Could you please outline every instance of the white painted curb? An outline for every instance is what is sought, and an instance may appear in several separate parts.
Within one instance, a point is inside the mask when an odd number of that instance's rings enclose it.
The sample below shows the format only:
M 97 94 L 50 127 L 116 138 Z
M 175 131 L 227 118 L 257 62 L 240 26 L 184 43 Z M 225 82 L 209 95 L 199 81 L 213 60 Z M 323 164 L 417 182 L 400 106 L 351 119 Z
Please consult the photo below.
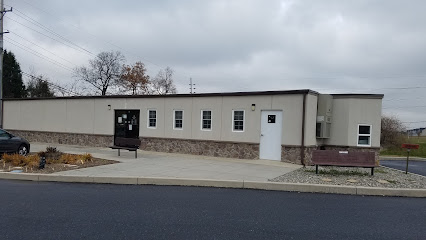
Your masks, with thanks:
M 189 186 L 212 187 L 229 188 L 250 189 L 265 190 L 282 191 L 299 192 L 324 193 L 358 195 L 383 196 L 417 197 L 426 198 L 426 189 L 413 189 L 391 188 L 364 187 L 316 184 L 290 183 L 266 182 L 242 181 L 234 180 L 193 179 L 175 178 L 134 177 L 104 177 L 82 176 L 65 176 L 50 174 L 31 174 L 0 172 L 0 179 L 17 180 L 57 182 L 97 183 L 116 184 L 149 185 L 176 186 Z

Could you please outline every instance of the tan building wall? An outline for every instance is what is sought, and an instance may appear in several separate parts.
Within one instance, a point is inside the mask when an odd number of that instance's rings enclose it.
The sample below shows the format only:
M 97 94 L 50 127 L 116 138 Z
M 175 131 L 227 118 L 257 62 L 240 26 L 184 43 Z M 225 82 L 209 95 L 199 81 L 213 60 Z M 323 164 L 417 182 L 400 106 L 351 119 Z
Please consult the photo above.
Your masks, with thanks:
M 253 143 L 260 143 L 261 110 L 283 110 L 282 146 L 300 146 L 302 138 L 303 94 L 273 94 L 271 95 L 211 96 L 193 97 L 189 96 L 181 97 L 100 98 L 91 98 L 31 100 L 5 100 L 4 105 L 4 129 L 19 130 L 102 135 L 114 135 L 114 109 L 140 109 L 140 137 L 147 137 L 234 142 Z M 371 147 L 380 147 L 381 98 L 375 97 L 371 98 L 359 96 L 334 95 L 332 123 L 329 139 L 320 140 L 315 137 L 318 96 L 314 93 L 310 93 L 306 95 L 305 112 L 305 146 L 314 148 L 318 145 L 357 146 L 357 132 L 358 124 L 372 124 Z M 244 132 L 233 131 L 232 110 L 243 110 L 245 114 L 244 123 Z M 201 110 L 212 110 L 212 131 L 201 129 Z M 173 118 L 174 110 L 183 110 L 183 130 L 173 129 Z M 147 118 L 149 109 L 157 110 L 157 128 L 147 128 Z M 255 110 L 250 109 L 255 103 Z
M 361 124 L 371 125 L 371 147 L 380 147 L 381 119 L 381 115 L 382 103 L 381 99 L 373 98 L 367 98 L 343 96 L 335 95 L 333 101 L 333 112 L 330 136 L 331 137 L 323 142 L 328 145 L 345 146 L 358 147 L 357 143 L 358 135 L 358 125 Z
M 318 94 L 311 91 L 300 91 L 265 92 L 265 94 L 253 93 L 210 94 L 195 96 L 189 95 L 165 96 L 115 97 L 59 98 L 50 99 L 4 100 L 4 128 L 33 141 L 98 146 L 111 146 L 114 132 L 114 110 L 140 110 L 140 135 L 142 143 L 141 148 L 150 151 L 175 152 L 224 157 L 255 159 L 259 158 L 259 149 L 261 122 L 261 111 L 266 110 L 277 110 L 283 112 L 283 120 L 281 145 L 281 160 L 290 162 L 310 164 L 312 151 L 323 145 L 336 150 L 373 151 L 377 153 L 380 145 L 381 95 L 333 94 L 333 113 L 329 139 L 316 139 L 316 129 Z M 361 147 L 357 145 L 358 132 L 358 124 L 367 124 L 372 126 L 371 147 Z M 236 110 L 244 111 L 244 131 L 233 131 L 233 112 Z M 212 130 L 203 130 L 201 126 L 201 110 L 212 110 Z M 174 129 L 174 110 L 183 110 L 183 129 Z M 148 128 L 148 112 L 151 108 L 157 112 L 157 127 Z M 305 101 L 304 148 L 301 147 L 302 135 L 304 94 L 306 92 Z M 255 109 L 251 110 L 254 103 Z
M 306 102 L 306 106 L 305 127 L 305 145 L 308 146 L 315 146 L 317 145 L 316 132 L 316 126 L 317 108 L 318 96 L 311 94 L 309 94 L 305 97 L 307 97 Z
M 256 143 L 260 143 L 260 115 L 262 110 L 283 110 L 282 145 L 300 146 L 301 142 L 302 112 L 303 94 L 289 94 L 287 95 L 235 96 L 189 97 L 146 98 L 92 98 L 70 99 L 28 100 L 11 100 L 5 101 L 4 125 L 6 129 L 68 133 L 108 135 L 113 135 L 114 129 L 114 109 L 140 109 L 140 137 L 174 138 Z M 316 113 L 316 95 L 307 94 L 305 144 L 315 145 L 315 127 L 313 123 Z M 244 132 L 233 131 L 233 110 L 243 110 L 245 114 L 244 119 Z M 201 110 L 212 110 L 212 131 L 201 129 Z M 179 130 L 173 128 L 173 110 L 183 110 L 184 114 L 183 129 Z M 147 128 L 148 109 L 157 110 L 157 128 Z M 255 103 L 255 110 L 250 109 Z

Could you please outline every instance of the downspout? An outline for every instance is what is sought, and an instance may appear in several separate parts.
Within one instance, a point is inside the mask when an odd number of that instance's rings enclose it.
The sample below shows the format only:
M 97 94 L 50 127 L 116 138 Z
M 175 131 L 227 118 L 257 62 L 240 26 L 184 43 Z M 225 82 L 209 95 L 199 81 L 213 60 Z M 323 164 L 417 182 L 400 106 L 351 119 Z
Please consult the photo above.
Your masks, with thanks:
M 305 126 L 305 122 L 306 112 L 305 114 L 306 108 L 306 99 L 307 93 L 304 93 L 303 96 L 302 121 L 301 141 L 301 145 L 300 154 L 301 162 L 304 168 L 306 166 L 305 161 Z

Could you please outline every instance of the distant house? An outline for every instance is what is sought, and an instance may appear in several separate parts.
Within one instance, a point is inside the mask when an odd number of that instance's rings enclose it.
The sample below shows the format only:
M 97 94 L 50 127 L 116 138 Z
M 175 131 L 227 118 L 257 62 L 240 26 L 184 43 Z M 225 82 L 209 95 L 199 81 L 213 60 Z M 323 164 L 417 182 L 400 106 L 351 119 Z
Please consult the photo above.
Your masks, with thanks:
M 425 130 L 426 128 L 415 128 L 417 129 L 413 129 L 407 130 L 408 137 L 409 136 L 426 136 L 426 130 Z

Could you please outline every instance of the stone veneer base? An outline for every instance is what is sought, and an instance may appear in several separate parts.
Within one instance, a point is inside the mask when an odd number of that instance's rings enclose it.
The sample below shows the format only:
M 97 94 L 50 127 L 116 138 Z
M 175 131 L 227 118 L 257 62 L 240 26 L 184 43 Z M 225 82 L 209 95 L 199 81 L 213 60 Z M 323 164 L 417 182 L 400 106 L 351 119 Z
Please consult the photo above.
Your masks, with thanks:
M 220 141 L 198 140 L 181 139 L 159 138 L 145 137 L 141 137 L 141 149 L 151 151 L 190 154 L 211 156 L 229 158 L 252 159 L 259 159 L 259 144 L 251 143 L 226 142 Z
M 69 133 L 50 132 L 40 131 L 36 131 L 14 130 L 6 130 L 13 134 L 24 138 L 31 142 L 55 143 L 58 144 L 79 145 L 83 146 L 100 147 L 107 147 L 113 144 L 113 135 L 99 135 L 91 134 Z
M 255 143 L 233 142 L 202 140 L 178 139 L 147 137 L 141 137 L 141 150 L 163 152 L 200 155 L 229 158 L 250 159 L 259 159 L 259 144 Z M 87 146 L 96 147 L 107 147 L 113 145 L 113 135 L 107 135 L 86 134 L 72 133 L 65 133 L 37 131 L 13 130 L 7 130 L 11 133 L 24 138 L 31 142 L 38 142 Z M 282 145 L 281 150 L 282 154 L 281 161 L 290 163 L 301 164 L 300 146 L 290 146 Z M 379 163 L 379 148 L 373 148 L 345 147 L 339 146 L 325 146 L 327 150 L 354 151 L 374 151 L 376 155 L 376 162 Z M 311 166 L 312 151 L 318 148 L 315 146 L 307 146 L 305 149 L 305 163 Z

